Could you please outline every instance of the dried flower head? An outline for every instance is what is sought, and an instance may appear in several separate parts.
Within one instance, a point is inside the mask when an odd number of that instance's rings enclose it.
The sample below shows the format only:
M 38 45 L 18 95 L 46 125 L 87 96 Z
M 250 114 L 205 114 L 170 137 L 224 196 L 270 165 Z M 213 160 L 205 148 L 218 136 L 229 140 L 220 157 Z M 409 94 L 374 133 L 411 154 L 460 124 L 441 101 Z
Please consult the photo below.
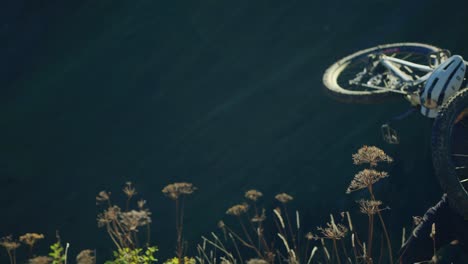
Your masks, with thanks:
M 85 249 L 87 250 L 83 250 L 77 255 L 76 260 L 77 264 L 95 264 L 96 262 L 95 256 L 94 255 L 94 251 L 89 249 Z
M 275 199 L 284 204 L 289 202 L 293 200 L 293 197 L 289 195 L 286 193 L 280 193 L 275 196 Z
M 174 200 L 178 199 L 180 195 L 188 195 L 193 193 L 197 188 L 192 185 L 194 184 L 183 182 L 179 182 L 181 183 L 176 183 L 170 184 L 164 187 L 162 191 L 165 195 Z
M 383 202 L 376 200 L 359 200 L 358 202 L 360 206 L 360 209 L 361 213 L 369 215 L 373 215 L 382 210 L 378 207 L 383 204 L 381 203 Z
M 389 176 L 387 172 L 381 172 L 371 169 L 364 169 L 356 174 L 354 178 L 348 188 L 346 192 L 348 194 L 354 191 L 362 189 L 367 188 L 382 179 Z
M 233 206 L 226 211 L 226 214 L 230 215 L 239 216 L 247 212 L 249 207 L 248 204 L 244 203 L 242 204 L 238 204 Z
M 135 187 L 132 184 L 132 182 L 126 182 L 125 187 L 124 186 L 123 191 L 129 199 L 133 197 L 133 196 L 137 194 Z
M 28 262 L 30 264 L 48 264 L 52 263 L 53 259 L 53 258 L 46 256 L 40 256 L 29 259 Z M 82 263 L 77 263 L 80 264 Z
M 348 230 L 344 225 L 340 224 L 335 224 L 327 223 L 327 227 L 323 228 L 321 227 L 317 227 L 317 230 L 321 231 L 325 238 L 336 240 L 342 239 L 346 234 Z
M 389 156 L 382 150 L 374 146 L 363 146 L 363 147 L 359 149 L 357 153 L 353 154 L 352 156 L 354 163 L 354 164 L 358 165 L 368 163 L 372 167 L 376 166 L 380 162 L 386 162 L 390 163 L 394 160 Z
M 147 224 L 151 223 L 151 219 L 150 217 L 151 213 L 147 211 L 138 211 L 132 210 L 128 212 L 123 212 L 119 214 L 119 218 L 120 222 L 125 229 L 129 231 L 138 231 L 138 227 L 147 225 Z
M 268 262 L 267 261 L 262 259 L 254 258 L 255 259 L 251 259 L 247 261 L 247 264 L 268 264 Z
M 120 207 L 116 206 L 112 206 L 108 208 L 102 213 L 98 214 L 97 218 L 98 226 L 98 227 L 102 227 L 113 221 L 118 221 L 118 218 L 121 212 L 121 211 Z
M 264 195 L 260 192 L 256 190 L 253 189 L 248 191 L 245 194 L 245 198 L 250 199 L 248 200 L 256 201 L 261 197 Z
M 19 241 L 31 247 L 32 248 L 36 242 L 36 241 L 44 238 L 44 236 L 43 234 L 31 233 L 27 233 L 19 237 Z
M 110 197 L 110 192 L 102 191 L 101 190 L 97 196 L 96 195 L 96 200 L 97 204 L 102 203 L 106 201 L 109 201 Z
M 11 235 L 9 236 L 8 236 L 0 238 L 0 246 L 4 247 L 8 252 L 15 250 L 20 246 L 20 243 L 14 240 L 13 239 Z

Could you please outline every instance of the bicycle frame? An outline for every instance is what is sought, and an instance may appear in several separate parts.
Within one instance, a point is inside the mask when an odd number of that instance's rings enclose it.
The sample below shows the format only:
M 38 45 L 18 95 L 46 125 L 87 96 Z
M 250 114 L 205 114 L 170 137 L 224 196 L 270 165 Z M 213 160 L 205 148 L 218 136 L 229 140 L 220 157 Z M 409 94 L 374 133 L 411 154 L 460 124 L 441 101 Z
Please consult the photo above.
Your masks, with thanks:
M 411 62 L 396 58 L 391 57 L 381 54 L 378 62 L 390 71 L 396 76 L 402 80 L 406 87 L 409 86 L 416 86 L 426 81 L 431 75 L 434 69 L 429 66 L 419 64 Z M 392 89 L 378 86 L 367 83 L 360 83 L 360 85 L 373 89 L 380 90 L 384 90 L 405 95 L 408 95 L 408 92 L 400 89 Z M 416 69 L 423 72 L 427 72 L 424 76 L 419 77 L 415 80 L 407 74 L 401 70 L 399 68 L 396 64 L 402 65 L 407 71 L 411 72 L 414 71 L 410 68 Z

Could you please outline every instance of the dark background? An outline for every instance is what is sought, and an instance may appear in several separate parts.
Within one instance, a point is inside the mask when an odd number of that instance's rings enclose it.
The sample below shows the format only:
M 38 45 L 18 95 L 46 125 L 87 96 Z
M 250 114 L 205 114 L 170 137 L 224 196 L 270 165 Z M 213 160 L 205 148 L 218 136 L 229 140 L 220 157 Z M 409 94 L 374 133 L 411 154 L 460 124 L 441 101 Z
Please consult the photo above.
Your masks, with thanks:
M 400 145 L 390 146 L 380 139 L 380 125 L 409 107 L 405 101 L 397 101 L 379 105 L 354 105 L 338 103 L 325 96 L 321 80 L 324 70 L 335 61 L 352 52 L 379 44 L 410 41 L 427 43 L 449 49 L 463 56 L 468 54 L 465 9 L 442 1 L 386 1 L 382 0 L 320 1 L 129 1 L 3 1 L 0 5 L 0 198 L 1 205 L 0 236 L 39 232 L 47 235 L 42 247 L 55 241 L 55 230 L 59 230 L 63 240 L 71 243 L 71 256 L 85 248 L 96 248 L 101 256 L 108 253 L 112 245 L 105 232 L 97 228 L 95 197 L 100 190 L 110 190 L 117 198 L 125 181 L 132 181 L 153 212 L 153 239 L 160 248 L 158 255 L 161 261 L 174 254 L 175 239 L 173 203 L 160 192 L 165 185 L 178 181 L 192 182 L 200 189 L 187 200 L 185 234 L 192 249 L 200 240 L 200 236 L 214 230 L 228 207 L 241 201 L 245 190 L 256 188 L 263 192 L 266 206 L 272 207 L 275 193 L 286 192 L 296 197 L 290 208 L 299 208 L 306 229 L 312 230 L 328 221 L 329 214 L 350 210 L 359 218 L 355 202 L 365 192 L 348 195 L 344 193 L 350 181 L 359 169 L 352 164 L 351 155 L 363 144 L 379 146 L 396 160 L 391 166 L 384 167 L 392 175 L 376 186 L 376 193 L 392 210 L 384 212 L 394 238 L 399 239 L 402 226 L 411 227 L 411 215 L 422 215 L 426 208 L 440 199 L 441 191 L 433 174 L 430 153 L 430 121 L 417 114 L 395 125 L 402 137 Z M 1 262 L 7 261 L 6 252 L 0 251 Z

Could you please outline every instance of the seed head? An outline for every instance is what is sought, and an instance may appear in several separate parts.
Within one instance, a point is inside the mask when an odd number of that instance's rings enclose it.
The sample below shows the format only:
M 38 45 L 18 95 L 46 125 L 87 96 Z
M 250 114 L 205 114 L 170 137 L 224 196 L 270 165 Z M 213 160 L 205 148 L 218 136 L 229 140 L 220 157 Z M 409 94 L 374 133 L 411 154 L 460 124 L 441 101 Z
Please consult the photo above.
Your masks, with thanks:
M 109 193 L 105 191 L 100 191 L 98 195 L 96 196 L 96 200 L 97 204 L 102 203 L 109 200 L 110 198 L 110 191 Z
M 123 212 L 119 214 L 119 220 L 122 225 L 126 230 L 131 231 L 138 231 L 138 227 L 147 225 L 147 224 L 151 223 L 151 219 L 150 217 L 151 213 L 147 211 L 138 211 L 132 210 L 128 212 Z
M 317 230 L 321 231 L 325 238 L 336 240 L 339 240 L 343 238 L 346 234 L 348 230 L 344 225 L 340 224 L 336 224 L 334 225 L 330 223 L 327 223 L 327 227 L 323 228 L 322 227 L 318 227 Z
M 105 212 L 98 214 L 97 218 L 98 226 L 98 227 L 102 227 L 114 221 L 118 221 L 119 216 L 121 213 L 121 211 L 120 207 L 116 206 L 113 206 L 103 211 Z
M 26 233 L 26 234 L 19 237 L 19 241 L 20 241 L 27 245 L 31 247 L 33 247 L 37 240 L 43 239 L 44 237 L 44 235 L 43 234 L 31 233 Z
M 0 246 L 4 247 L 8 252 L 15 250 L 20 246 L 20 243 L 16 242 L 18 241 L 13 240 L 13 239 L 11 235 L 9 236 L 5 236 L 7 237 L 0 238 Z
M 83 250 L 77 255 L 76 260 L 77 264 L 95 264 L 96 262 L 95 256 L 94 255 L 94 251 L 89 249 L 85 249 L 87 250 Z
M 372 167 L 376 166 L 380 162 L 386 162 L 390 163 L 394 160 L 389 156 L 382 150 L 374 146 L 366 146 L 366 145 L 359 149 L 357 153 L 353 154 L 352 156 L 354 163 L 354 164 L 358 165 L 368 163 Z
M 230 215 L 239 216 L 247 212 L 249 207 L 248 204 L 244 203 L 242 204 L 238 204 L 233 206 L 226 211 L 226 214 Z
M 170 184 L 164 187 L 162 191 L 165 195 L 174 200 L 178 199 L 180 195 L 188 195 L 193 193 L 197 188 L 192 185 L 194 184 L 183 182 L 179 182 L 181 183 L 176 183 Z
M 289 195 L 286 193 L 280 193 L 275 196 L 275 199 L 284 204 L 285 204 L 293 200 L 293 197 Z
M 30 264 L 48 264 L 52 263 L 53 259 L 51 257 L 45 256 L 40 256 L 29 259 L 28 262 Z M 80 262 L 79 264 L 81 264 Z
M 256 190 L 253 189 L 248 191 L 245 194 L 245 198 L 246 198 L 255 202 L 256 201 L 261 197 L 264 195 L 260 192 Z
M 126 194 L 129 199 L 133 197 L 133 196 L 137 194 L 136 190 L 132 184 L 131 182 L 126 182 L 126 184 L 124 188 L 123 187 L 123 192 Z
M 383 202 L 376 200 L 359 200 L 358 202 L 360 206 L 360 209 L 361 213 L 369 215 L 373 215 L 382 210 L 378 207 L 383 204 L 381 203 Z
M 348 188 L 346 192 L 348 194 L 354 191 L 356 191 L 362 189 L 367 188 L 382 179 L 389 176 L 387 172 L 381 172 L 371 169 L 364 169 L 356 174 L 354 178 Z

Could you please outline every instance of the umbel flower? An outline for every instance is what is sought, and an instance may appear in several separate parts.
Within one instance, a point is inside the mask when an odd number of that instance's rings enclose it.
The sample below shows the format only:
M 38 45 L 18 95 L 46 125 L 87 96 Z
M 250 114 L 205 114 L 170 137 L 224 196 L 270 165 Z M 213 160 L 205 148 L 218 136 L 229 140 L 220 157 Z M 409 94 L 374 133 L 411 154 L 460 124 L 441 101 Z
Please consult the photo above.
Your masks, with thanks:
M 82 250 L 76 257 L 76 262 L 79 264 L 96 264 L 96 258 L 94 255 L 94 251 L 89 249 L 85 249 L 87 250 Z
M 358 202 L 360 206 L 360 209 L 361 213 L 369 215 L 373 215 L 382 210 L 378 207 L 383 204 L 381 203 L 383 202 L 376 200 L 359 200 Z
M 371 169 L 364 169 L 356 174 L 354 178 L 351 183 L 347 189 L 346 193 L 350 193 L 361 189 L 367 188 L 382 179 L 389 176 L 387 172 L 381 172 Z
M 140 211 L 132 210 L 128 212 L 124 212 L 119 214 L 120 222 L 123 225 L 126 230 L 131 231 L 138 231 L 138 227 L 143 226 L 145 226 L 151 223 L 150 212 L 144 210 Z
M 345 237 L 346 234 L 348 230 L 345 226 L 341 224 L 337 224 L 327 223 L 327 227 L 323 228 L 321 227 L 317 227 L 317 230 L 321 231 L 322 235 L 326 238 L 335 240 L 339 240 Z
M 126 182 L 126 184 L 124 188 L 123 187 L 123 192 L 128 196 L 126 197 L 131 198 L 137 194 L 135 187 L 133 186 L 131 182 Z
M 226 214 L 230 215 L 239 216 L 247 212 L 249 207 L 248 204 L 244 203 L 242 204 L 238 204 L 231 207 L 226 211 Z
M 176 183 L 170 184 L 164 187 L 162 191 L 165 195 L 174 200 L 178 199 L 180 195 L 188 195 L 193 193 L 197 188 L 192 185 L 194 184 L 190 183 L 184 182 L 178 182 L 180 183 Z
M 245 198 L 246 198 L 255 202 L 256 201 L 261 197 L 264 195 L 260 192 L 256 190 L 253 189 L 248 191 L 245 194 Z
M 9 251 L 16 250 L 20 245 L 21 244 L 14 240 L 13 240 L 12 236 L 7 236 L 0 239 L 0 246 L 4 247 L 7 251 Z
M 116 206 L 111 206 L 113 207 L 110 207 L 102 213 L 98 214 L 97 218 L 98 226 L 98 227 L 102 227 L 107 225 L 107 224 L 118 220 L 118 216 L 120 215 L 121 211 L 120 207 Z
M 31 264 L 48 264 L 52 263 L 53 259 L 53 258 L 46 256 L 36 256 L 38 257 L 31 258 L 28 263 Z
M 275 199 L 284 204 L 285 204 L 293 200 L 293 197 L 289 195 L 286 193 L 280 193 L 275 196 Z
M 374 146 L 363 146 L 363 147 L 359 149 L 357 153 L 352 155 L 353 160 L 356 165 L 364 164 L 368 163 L 372 167 L 376 166 L 380 162 L 386 162 L 390 163 L 394 160 L 389 156 L 382 150 Z
M 43 234 L 33 233 L 26 233 L 26 234 L 19 237 L 19 241 L 20 241 L 29 246 L 32 248 L 36 242 L 37 241 L 44 238 L 44 236 Z

